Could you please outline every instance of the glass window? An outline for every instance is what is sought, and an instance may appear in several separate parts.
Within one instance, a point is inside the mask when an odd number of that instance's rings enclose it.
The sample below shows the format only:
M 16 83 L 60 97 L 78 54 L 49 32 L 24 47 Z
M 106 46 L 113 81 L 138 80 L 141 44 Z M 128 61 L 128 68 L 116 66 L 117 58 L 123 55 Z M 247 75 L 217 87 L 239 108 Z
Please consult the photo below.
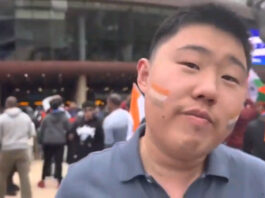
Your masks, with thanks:
M 1 28 L 0 35 L 0 60 L 3 60 L 12 59 L 13 54 L 15 49 L 15 40 L 14 21 L 14 10 L 13 1 L 5 0 L 1 0 L 0 3 L 0 30 Z

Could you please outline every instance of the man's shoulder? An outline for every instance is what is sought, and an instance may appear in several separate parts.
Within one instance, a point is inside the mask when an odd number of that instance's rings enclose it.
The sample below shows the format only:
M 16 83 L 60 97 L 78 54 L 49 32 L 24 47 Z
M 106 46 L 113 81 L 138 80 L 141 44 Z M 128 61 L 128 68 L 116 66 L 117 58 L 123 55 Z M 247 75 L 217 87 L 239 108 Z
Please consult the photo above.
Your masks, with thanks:
M 120 183 L 118 172 L 119 172 L 119 166 L 117 165 L 121 163 L 119 154 L 119 150 L 122 143 L 120 144 L 109 148 L 102 151 L 94 152 L 90 154 L 86 157 L 70 166 L 67 175 L 62 183 L 59 191 L 57 197 L 71 197 L 72 194 L 76 197 L 91 196 L 96 194 L 101 193 L 111 192 L 111 189 L 118 186 Z
M 31 120 L 30 116 L 26 113 L 24 112 L 20 112 L 20 114 L 25 120 L 30 121 L 31 121 Z
M 219 160 L 219 171 L 221 170 L 222 173 L 226 173 L 227 179 L 228 177 L 229 182 L 227 186 L 228 191 L 232 191 L 236 190 L 244 193 L 246 197 L 263 197 L 260 195 L 264 195 L 265 191 L 265 162 L 258 158 L 243 152 L 238 149 L 231 148 L 224 145 L 220 145 L 217 149 L 221 160 Z
M 120 142 L 122 143 L 115 144 L 113 147 L 105 149 L 104 150 L 91 153 L 86 157 L 75 163 L 71 165 L 69 171 L 68 170 L 69 176 L 72 176 L 77 177 L 81 176 L 81 179 L 84 175 L 86 181 L 92 180 L 98 178 L 102 178 L 103 174 L 105 178 L 109 176 L 112 176 L 116 170 L 112 170 L 115 168 L 119 168 L 116 166 L 118 165 L 120 161 L 120 157 L 119 153 L 121 148 L 125 142 Z
M 110 127 L 114 125 L 114 121 L 115 121 L 117 117 L 115 111 L 112 112 L 106 116 L 104 120 L 103 121 L 103 127 Z
M 131 114 L 128 112 L 128 111 L 121 108 L 119 108 L 117 112 L 118 114 L 127 116 Z
M 115 145 L 114 147 L 91 153 L 86 157 L 82 159 L 78 162 L 71 165 L 71 169 L 70 171 L 78 172 L 81 171 L 81 172 L 86 171 L 90 172 L 90 170 L 93 170 L 94 174 L 95 172 L 96 174 L 97 170 L 107 170 L 105 169 L 109 166 L 111 166 L 113 156 L 114 156 L 117 149 Z M 88 169 L 86 170 L 82 168 L 88 168 L 88 167 L 93 169 Z
M 242 172 L 242 176 L 244 175 L 250 177 L 263 178 L 265 185 L 265 179 L 264 181 L 265 175 L 265 161 L 246 153 L 238 149 L 236 149 L 229 147 L 225 145 L 220 145 L 216 150 L 218 151 L 227 163 L 229 167 L 227 167 L 234 170 L 232 171 L 237 171 Z

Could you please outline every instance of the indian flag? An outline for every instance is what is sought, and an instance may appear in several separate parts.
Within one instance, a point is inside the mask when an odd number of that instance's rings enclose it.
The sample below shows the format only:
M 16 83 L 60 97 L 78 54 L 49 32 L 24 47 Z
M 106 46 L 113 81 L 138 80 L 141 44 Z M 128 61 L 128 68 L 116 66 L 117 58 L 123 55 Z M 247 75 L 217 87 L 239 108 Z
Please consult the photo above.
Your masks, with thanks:
M 251 70 L 250 68 L 248 79 L 248 95 L 250 99 L 254 102 L 256 102 L 258 97 L 259 89 L 261 87 L 264 85 L 260 78 L 259 77 L 252 68 Z
M 258 94 L 257 101 L 260 102 L 265 102 L 265 86 L 263 86 L 258 89 Z
M 138 87 L 134 82 L 133 85 L 131 93 L 131 96 L 130 107 L 129 111 L 132 117 L 133 121 L 133 131 L 137 131 L 136 130 L 145 116 L 144 107 L 144 97 L 140 91 Z

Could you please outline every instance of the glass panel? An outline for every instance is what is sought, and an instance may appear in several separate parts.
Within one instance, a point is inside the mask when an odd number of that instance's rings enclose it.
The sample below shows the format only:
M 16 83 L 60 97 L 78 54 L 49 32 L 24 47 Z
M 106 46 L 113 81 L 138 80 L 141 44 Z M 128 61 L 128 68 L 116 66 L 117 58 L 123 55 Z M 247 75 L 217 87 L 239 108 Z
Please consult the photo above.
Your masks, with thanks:
M 141 6 L 124 5 L 92 2 L 88 1 L 68 2 L 64 1 L 63 8 L 58 4 L 55 8 L 50 1 L 31 1 L 27 0 L 17 4 L 15 15 L 16 16 L 15 23 L 8 23 L 0 21 L 0 27 L 5 26 L 6 35 L 13 35 L 9 32 L 15 31 L 15 39 L 13 38 L 13 49 L 16 45 L 16 54 L 8 58 L 19 60 L 81 60 L 106 61 L 135 61 L 143 55 L 147 56 L 151 37 L 158 25 L 166 15 L 168 15 L 172 9 L 164 9 Z M 3 41 L 5 36 L 0 35 Z
M 88 4 L 90 3 L 84 4 L 89 8 L 80 10 L 75 7 L 71 7 L 71 5 L 78 5 L 70 3 L 66 15 L 66 32 L 65 36 L 69 47 L 71 50 L 71 59 L 79 59 L 81 57 L 81 51 L 85 50 L 85 60 L 106 61 L 111 61 L 115 60 L 122 61 L 135 61 L 140 57 L 148 54 L 150 39 L 154 33 L 155 30 L 161 21 L 172 12 L 172 9 L 149 8 L 142 6 L 131 6 L 104 4 Z M 80 32 L 85 27 L 85 37 L 80 39 Z M 83 44 L 79 45 L 86 40 L 85 45 L 85 49 L 81 48 Z M 79 21 L 83 18 L 85 22 L 83 23 Z M 99 6 L 102 9 L 98 9 Z
M 13 1 L 5 0 L 1 0 L 0 3 L 0 50 L 0 60 L 5 60 L 12 59 L 15 49 L 15 40 L 14 21 L 14 10 Z

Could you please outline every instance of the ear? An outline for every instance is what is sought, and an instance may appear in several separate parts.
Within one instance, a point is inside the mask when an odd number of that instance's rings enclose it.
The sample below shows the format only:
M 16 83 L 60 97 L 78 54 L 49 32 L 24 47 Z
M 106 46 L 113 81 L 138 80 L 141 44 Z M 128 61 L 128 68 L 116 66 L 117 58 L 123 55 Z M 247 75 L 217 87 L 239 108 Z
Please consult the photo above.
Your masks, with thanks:
M 139 60 L 137 64 L 137 70 L 138 74 L 137 79 L 137 83 L 141 91 L 145 94 L 147 89 L 149 74 L 150 76 L 150 64 L 148 59 L 144 58 L 143 58 Z

